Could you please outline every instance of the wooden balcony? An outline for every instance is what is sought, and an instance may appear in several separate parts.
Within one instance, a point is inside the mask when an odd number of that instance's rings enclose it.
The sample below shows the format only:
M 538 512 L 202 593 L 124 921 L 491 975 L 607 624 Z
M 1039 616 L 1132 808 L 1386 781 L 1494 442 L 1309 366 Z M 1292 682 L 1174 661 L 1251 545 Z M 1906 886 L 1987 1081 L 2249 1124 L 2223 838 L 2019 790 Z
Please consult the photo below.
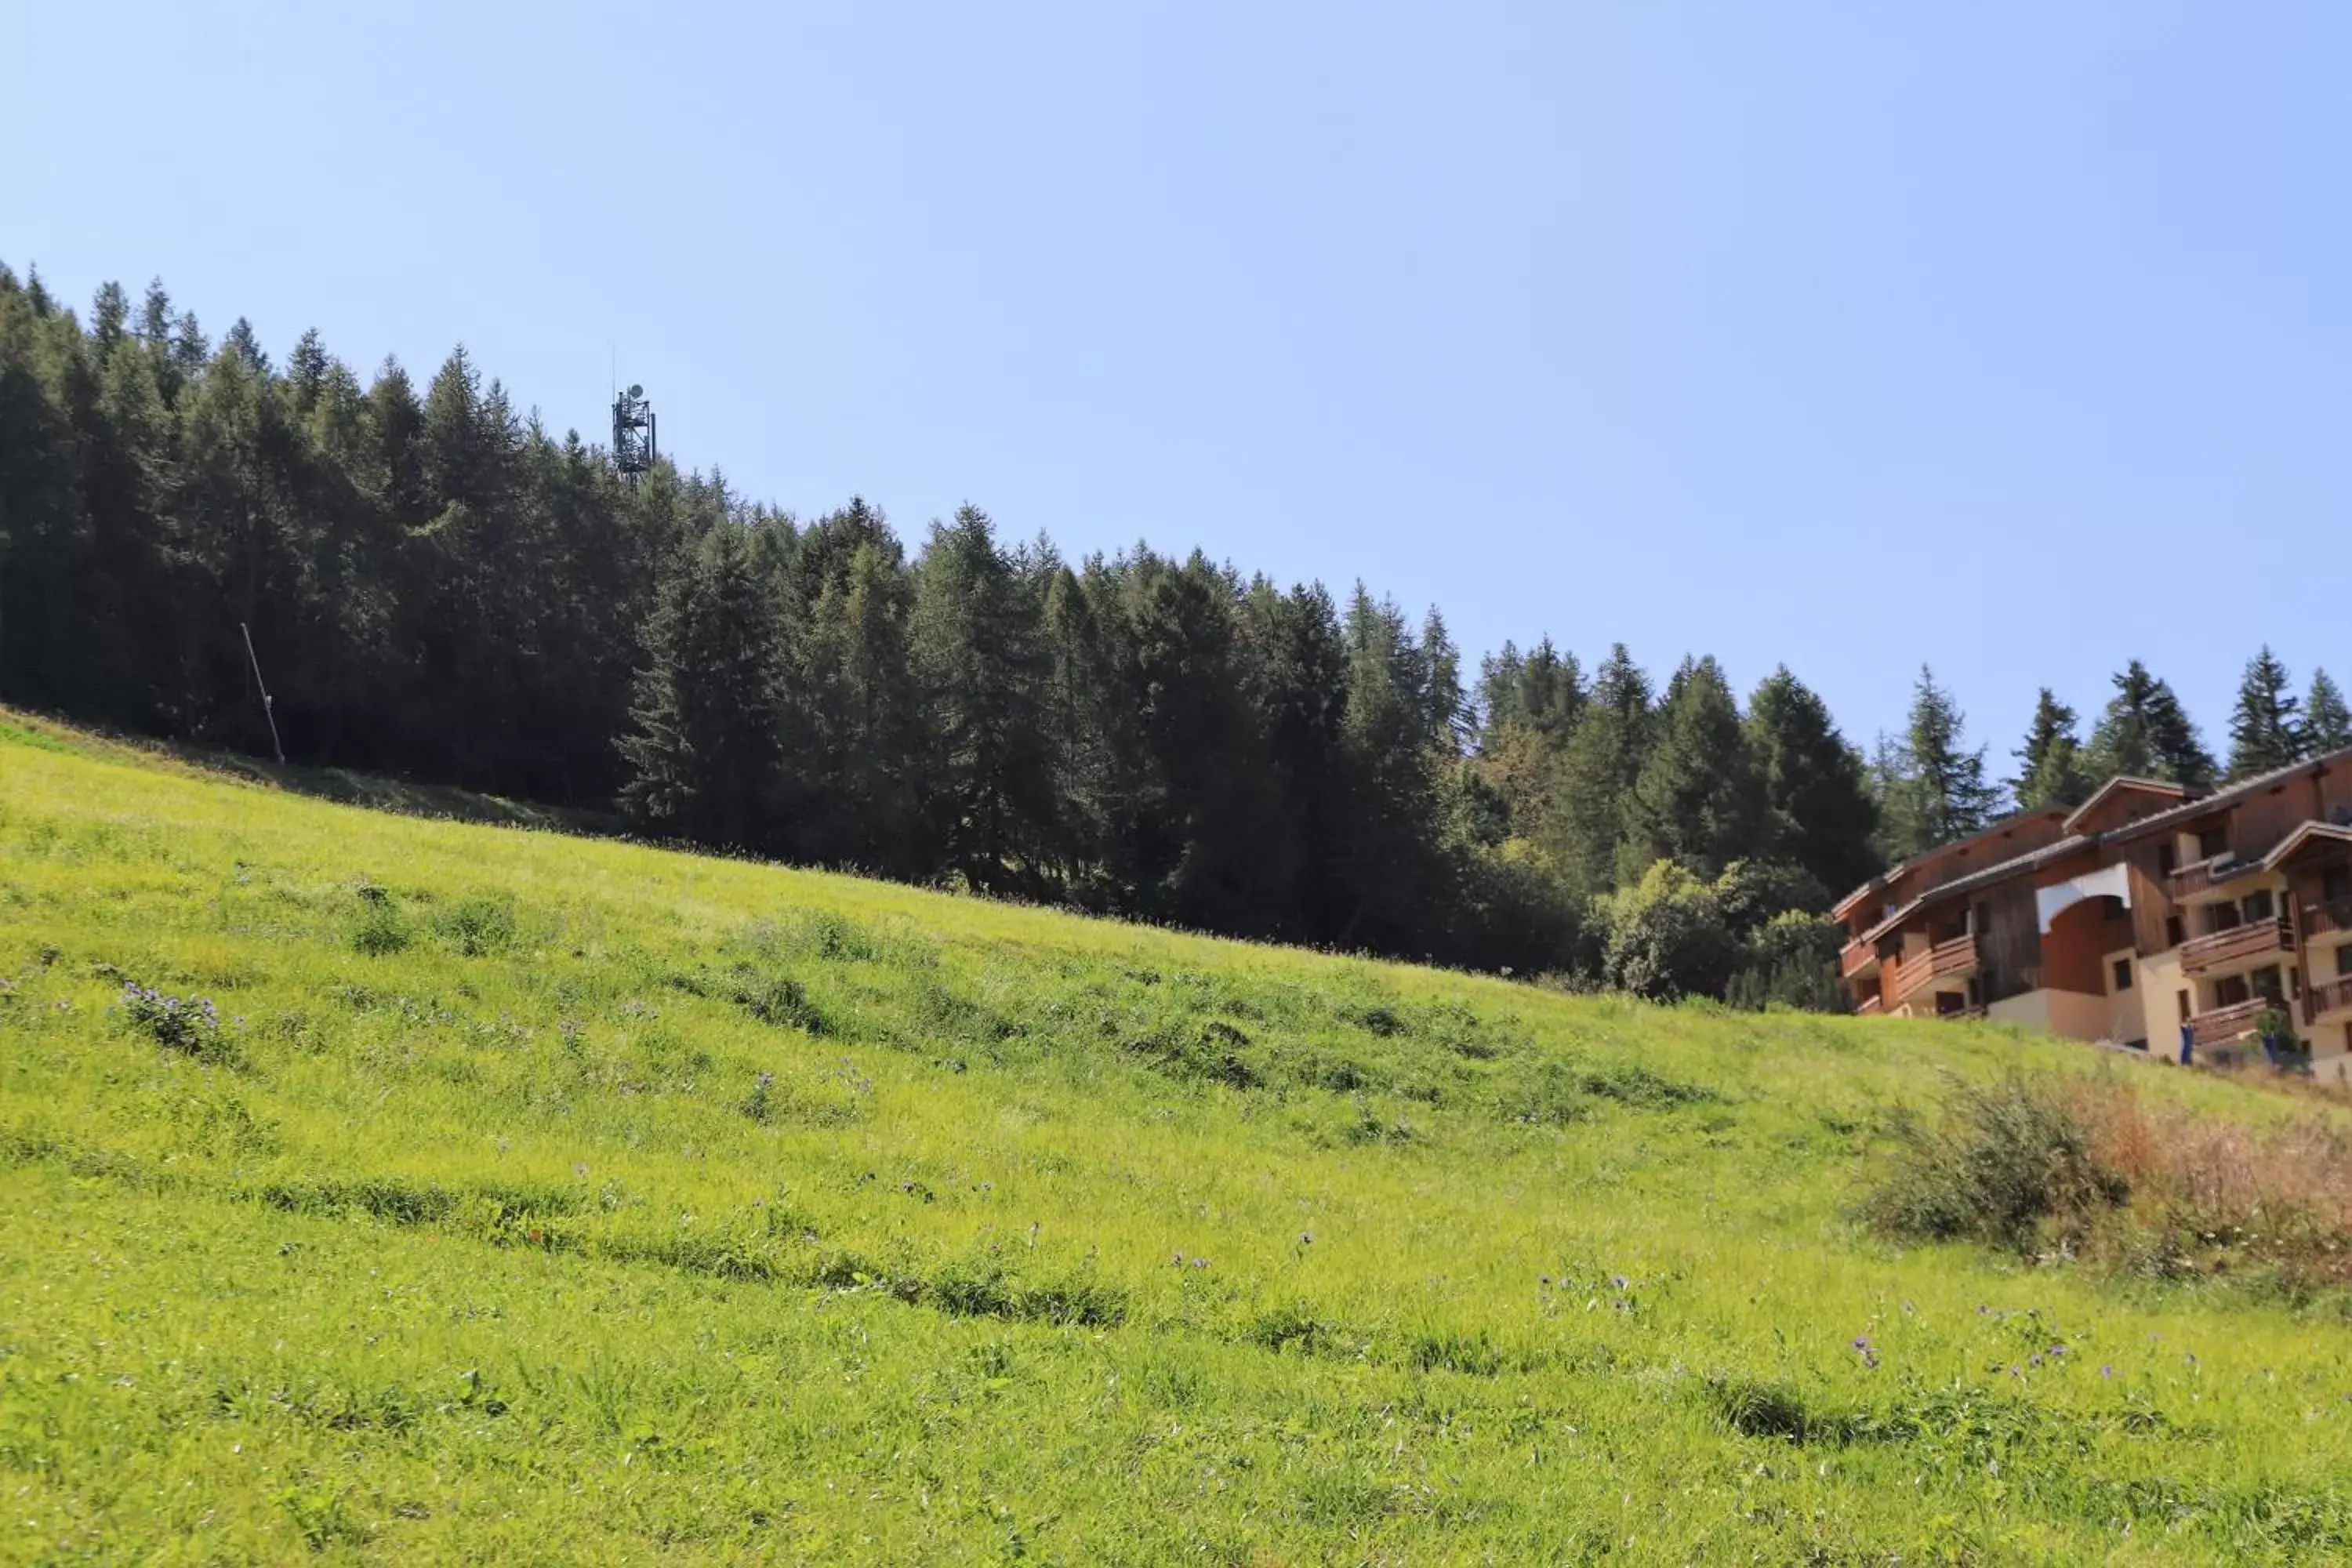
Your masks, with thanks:
M 2306 986 L 2303 1003 L 2303 1016 L 2306 1025 L 2315 1025 L 2323 1016 L 2352 1015 L 2352 977 L 2342 977 L 2334 980 L 2311 984 Z
M 2303 910 L 2304 929 L 2306 937 L 2352 933 L 2352 896 L 2306 905 Z
M 2192 1047 L 2201 1049 L 2226 1045 L 2246 1037 L 2252 1032 L 2256 1020 L 2264 1013 L 2278 1007 L 2278 1004 L 2265 996 L 2257 996 L 2249 1001 L 2196 1015 L 2189 1021 Z
M 2190 900 L 2213 893 L 2226 884 L 2261 873 L 2259 859 L 2241 859 L 2231 851 L 2219 856 L 2176 868 L 2168 878 L 2170 896 L 2177 901 Z
M 1840 953 L 1840 972 L 1843 978 L 1852 980 L 1864 973 L 1876 965 L 1878 955 L 1875 944 L 1856 940 L 1844 945 Z
M 1939 980 L 1965 977 L 1978 969 L 1979 963 L 1975 936 L 1964 933 L 1907 959 L 1887 961 L 1882 970 L 1882 994 L 1899 1004 Z
M 2294 940 L 2291 923 L 2283 917 L 2273 921 L 2258 921 L 2189 940 L 2179 947 L 2179 964 L 2184 974 L 2198 975 L 2252 961 L 2262 961 L 2292 951 Z
M 1883 998 L 1876 994 L 1860 999 L 1855 1007 L 1855 1014 L 1859 1016 L 1874 1016 L 1883 1013 Z

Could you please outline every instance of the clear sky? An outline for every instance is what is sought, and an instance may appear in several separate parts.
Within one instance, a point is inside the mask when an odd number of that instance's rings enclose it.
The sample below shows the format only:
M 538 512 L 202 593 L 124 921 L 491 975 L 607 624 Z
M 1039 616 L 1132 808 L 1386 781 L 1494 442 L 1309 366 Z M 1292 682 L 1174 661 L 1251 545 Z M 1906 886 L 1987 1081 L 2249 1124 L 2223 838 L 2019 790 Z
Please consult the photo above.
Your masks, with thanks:
M 649 389 L 671 454 L 805 515 L 865 493 L 908 535 L 970 498 L 1014 536 L 1046 531 L 1074 554 L 1139 540 L 1440 606 L 1471 654 L 1548 632 L 1591 660 L 1621 638 L 1662 676 L 1685 650 L 1714 651 L 1744 688 L 1783 659 L 1824 693 L 1857 742 L 1900 721 L 1916 666 L 1932 662 L 2003 764 L 2042 681 L 2090 715 L 2132 655 L 2175 682 L 2218 751 L 2239 667 L 2267 637 L 2302 679 L 2316 661 L 2352 680 L 2352 5 L 216 5 L 0 2 L 0 258 L 79 301 L 101 280 L 162 278 L 215 333 L 245 313 L 278 355 L 309 325 L 363 371 L 392 351 L 422 377 L 459 341 L 552 426 L 601 435 L 612 366 Z

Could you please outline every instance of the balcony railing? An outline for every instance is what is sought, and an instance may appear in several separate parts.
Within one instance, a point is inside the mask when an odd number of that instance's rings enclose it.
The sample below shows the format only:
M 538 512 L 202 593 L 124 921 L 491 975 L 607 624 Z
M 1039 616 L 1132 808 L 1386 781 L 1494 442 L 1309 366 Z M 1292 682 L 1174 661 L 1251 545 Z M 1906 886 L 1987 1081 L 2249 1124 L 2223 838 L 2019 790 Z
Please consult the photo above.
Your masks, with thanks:
M 2273 921 L 2258 921 L 2189 940 L 2179 949 L 2179 965 L 2185 974 L 2201 974 L 2235 963 L 2263 958 L 2293 950 L 2294 941 L 2291 923 L 2283 916 Z
M 2352 932 L 2352 897 L 2343 897 L 2306 906 L 2304 910 L 2304 928 L 2306 937 L 2319 935 Z
M 2200 1049 L 2231 1043 L 2251 1035 L 2256 1022 L 2265 1012 L 2277 1008 L 2279 1005 L 2268 997 L 2258 996 L 2245 1002 L 2196 1015 L 2189 1021 L 2192 1045 Z
M 2304 1016 L 2305 1024 L 2315 1024 L 2322 1015 L 2352 1010 L 2352 976 L 2307 984 L 2304 999 Z
M 2260 859 L 2242 859 L 2230 850 L 2218 856 L 2176 868 L 2169 876 L 2170 894 L 2175 900 L 2191 899 L 2211 891 L 2227 883 L 2260 872 Z
M 1878 1016 L 1883 1010 L 1883 997 L 1877 994 L 1873 994 L 1861 999 L 1857 1004 L 1855 1009 L 1856 1015 L 1862 1016 Z
M 1864 973 L 1878 961 L 1876 944 L 1857 940 L 1845 944 L 1840 953 L 1840 971 L 1843 978 L 1850 980 Z
M 1975 936 L 1964 933 L 1907 959 L 1888 962 L 1883 969 L 1882 994 L 1900 1003 L 1937 980 L 1966 975 L 1979 967 Z

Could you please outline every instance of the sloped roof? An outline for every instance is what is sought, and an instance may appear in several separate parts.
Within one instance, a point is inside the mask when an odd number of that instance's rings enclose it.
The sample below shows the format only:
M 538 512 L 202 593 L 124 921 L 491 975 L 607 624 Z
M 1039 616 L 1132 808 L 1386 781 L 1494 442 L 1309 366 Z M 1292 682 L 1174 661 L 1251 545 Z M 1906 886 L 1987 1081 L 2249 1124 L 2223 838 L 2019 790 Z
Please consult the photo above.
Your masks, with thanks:
M 1967 837 L 1937 847 L 1907 859 L 1850 891 L 1832 907 L 1832 917 L 1842 920 L 1868 895 L 1887 889 L 1906 872 L 1937 858 L 1958 856 L 1998 836 L 2014 832 L 2019 826 L 2040 818 L 2061 818 L 2062 808 L 2042 807 L 2011 814 Z
M 2261 863 L 2263 870 L 2274 870 L 2288 860 L 2303 846 L 2315 840 L 2352 845 L 2352 826 L 2316 821 L 2306 821 L 2299 826 L 2264 857 Z
M 1923 891 L 1863 934 L 1862 941 L 1874 942 L 1924 908 L 1997 883 L 2094 847 L 2099 841 L 2096 835 L 2071 835 L 2046 846 L 2000 861 Z
M 2177 783 L 2119 773 L 2103 784 L 2067 817 L 2063 826 L 2068 833 L 2076 832 L 2081 824 L 2113 795 L 2127 791 L 2138 791 L 2164 795 L 2179 800 L 2187 795 L 2186 786 Z
M 2337 765 L 2352 763 L 2352 747 L 2347 747 L 2259 774 L 2110 831 L 2103 837 L 2120 838 L 2135 837 L 2226 808 L 2300 776 L 2320 774 Z

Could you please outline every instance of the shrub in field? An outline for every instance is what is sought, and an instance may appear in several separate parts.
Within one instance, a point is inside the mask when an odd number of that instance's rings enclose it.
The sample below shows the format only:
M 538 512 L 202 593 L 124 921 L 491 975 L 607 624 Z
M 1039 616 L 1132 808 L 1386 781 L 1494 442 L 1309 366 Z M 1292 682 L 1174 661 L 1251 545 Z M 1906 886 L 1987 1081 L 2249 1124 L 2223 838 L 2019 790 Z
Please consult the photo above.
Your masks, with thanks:
M 1900 1152 L 1866 1204 L 1870 1219 L 1888 1234 L 1916 1238 L 1971 1237 L 2009 1247 L 2026 1246 L 2046 1220 L 2074 1221 L 2124 1202 L 2130 1191 L 2126 1178 L 2098 1157 L 2091 1121 L 2059 1086 L 2012 1075 L 1990 1086 L 1955 1084 L 1939 1120 L 1932 1128 L 1906 1113 L 1893 1124 Z
M 747 972 L 740 973 L 731 990 L 731 999 L 760 1021 L 779 1027 L 799 1028 L 813 1036 L 825 1032 L 824 1017 L 809 998 L 804 988 L 795 978 Z
M 181 998 L 126 981 L 118 1003 L 128 1024 L 165 1048 L 207 1061 L 227 1061 L 234 1058 L 234 1047 L 221 1026 L 215 1005 L 207 997 Z
M 462 900 L 441 912 L 434 921 L 436 931 L 466 957 L 482 956 L 502 950 L 513 942 L 518 928 L 512 909 L 502 900 L 478 897 Z

